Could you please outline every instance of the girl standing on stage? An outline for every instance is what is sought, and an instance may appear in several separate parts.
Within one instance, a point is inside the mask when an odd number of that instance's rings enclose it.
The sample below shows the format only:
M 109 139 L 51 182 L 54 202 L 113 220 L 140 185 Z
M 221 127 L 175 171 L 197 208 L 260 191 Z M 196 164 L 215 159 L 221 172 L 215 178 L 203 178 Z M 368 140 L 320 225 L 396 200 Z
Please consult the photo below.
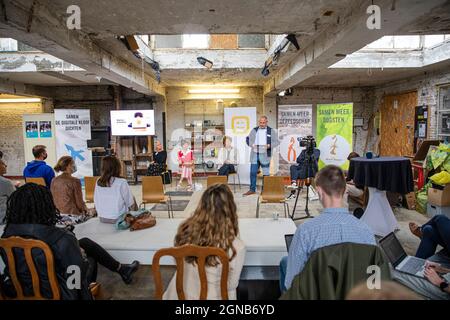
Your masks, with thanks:
M 183 179 L 186 179 L 188 183 L 188 192 L 193 190 L 192 178 L 194 162 L 193 153 L 189 148 L 190 144 L 186 139 L 181 142 L 182 148 L 178 153 L 178 159 L 180 170 L 180 175 L 181 177 L 178 185 L 178 189 L 181 185 Z

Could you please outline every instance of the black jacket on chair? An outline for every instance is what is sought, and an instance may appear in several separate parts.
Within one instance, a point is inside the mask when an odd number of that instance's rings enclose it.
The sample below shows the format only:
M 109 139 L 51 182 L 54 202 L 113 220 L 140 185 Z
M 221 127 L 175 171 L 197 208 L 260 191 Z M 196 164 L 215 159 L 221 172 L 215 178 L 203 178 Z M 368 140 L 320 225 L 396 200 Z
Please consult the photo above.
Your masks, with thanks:
M 59 283 L 60 293 L 62 300 L 74 300 L 81 299 L 88 300 L 92 299 L 88 286 L 86 273 L 89 267 L 89 261 L 83 257 L 77 239 L 73 233 L 65 229 L 56 227 L 37 224 L 8 224 L 5 229 L 2 238 L 7 238 L 12 236 L 16 236 L 43 241 L 49 246 L 53 254 L 56 275 Z M 14 249 L 14 255 L 16 258 L 16 269 L 19 280 L 22 284 L 22 288 L 25 295 L 32 295 L 32 284 L 31 275 L 28 269 L 23 251 Z M 46 261 L 43 252 L 36 248 L 32 253 L 40 281 L 41 293 L 44 297 L 51 298 L 51 291 L 47 276 Z M 67 280 L 72 274 L 67 274 L 67 268 L 72 265 L 79 266 L 81 271 L 81 290 L 67 288 Z M 11 281 L 9 278 L 9 272 L 6 266 L 1 285 L 5 294 L 10 297 L 15 297 L 15 292 Z M 0 249 L 0 254 L 7 267 L 7 261 L 5 252 Z

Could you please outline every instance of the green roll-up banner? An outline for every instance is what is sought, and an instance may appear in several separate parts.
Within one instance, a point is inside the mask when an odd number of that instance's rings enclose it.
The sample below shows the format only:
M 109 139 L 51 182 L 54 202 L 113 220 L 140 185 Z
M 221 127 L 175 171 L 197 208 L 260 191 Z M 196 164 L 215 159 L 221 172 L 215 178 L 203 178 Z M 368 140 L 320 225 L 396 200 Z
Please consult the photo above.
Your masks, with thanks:
M 333 164 L 341 167 L 342 169 L 347 170 L 349 165 L 347 158 L 352 149 L 353 125 L 353 103 L 343 103 L 339 104 L 317 104 L 317 136 L 316 138 L 318 146 L 321 152 L 319 163 L 319 169 L 326 165 Z

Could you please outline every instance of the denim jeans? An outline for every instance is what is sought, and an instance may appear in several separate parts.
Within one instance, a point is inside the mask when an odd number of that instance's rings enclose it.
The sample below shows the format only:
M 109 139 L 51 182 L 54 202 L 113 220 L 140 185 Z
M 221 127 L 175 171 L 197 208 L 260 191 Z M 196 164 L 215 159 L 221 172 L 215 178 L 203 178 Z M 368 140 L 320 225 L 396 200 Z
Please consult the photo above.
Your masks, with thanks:
M 254 192 L 256 191 L 257 175 L 259 167 L 261 167 L 263 172 L 263 176 L 268 176 L 270 173 L 270 157 L 269 157 L 265 154 L 255 154 L 251 157 L 253 158 L 251 162 L 250 173 L 250 190 Z
M 441 215 L 437 215 L 432 218 L 425 224 L 421 226 L 422 235 L 422 239 L 420 243 L 419 247 L 416 253 L 416 257 L 426 259 L 434 255 L 438 244 L 441 246 L 450 254 L 450 220 L 448 217 Z
M 287 268 L 288 260 L 288 256 L 284 256 L 281 260 L 280 263 L 279 268 L 280 266 L 280 277 L 279 281 L 280 289 L 281 293 L 283 293 L 288 290 L 287 289 L 285 285 L 285 281 Z

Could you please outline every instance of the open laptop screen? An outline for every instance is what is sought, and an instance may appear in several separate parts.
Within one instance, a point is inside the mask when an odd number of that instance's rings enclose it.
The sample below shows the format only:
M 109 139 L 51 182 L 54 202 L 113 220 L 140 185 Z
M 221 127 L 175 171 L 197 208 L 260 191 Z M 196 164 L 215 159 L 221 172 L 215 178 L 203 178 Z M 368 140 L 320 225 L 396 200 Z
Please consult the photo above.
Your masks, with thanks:
M 381 239 L 379 243 L 381 247 L 394 267 L 396 267 L 403 259 L 407 257 L 407 255 L 403 248 L 401 244 L 393 232 L 386 236 L 382 239 Z
M 285 237 L 286 246 L 288 253 L 290 248 L 290 247 L 294 234 L 286 234 Z

